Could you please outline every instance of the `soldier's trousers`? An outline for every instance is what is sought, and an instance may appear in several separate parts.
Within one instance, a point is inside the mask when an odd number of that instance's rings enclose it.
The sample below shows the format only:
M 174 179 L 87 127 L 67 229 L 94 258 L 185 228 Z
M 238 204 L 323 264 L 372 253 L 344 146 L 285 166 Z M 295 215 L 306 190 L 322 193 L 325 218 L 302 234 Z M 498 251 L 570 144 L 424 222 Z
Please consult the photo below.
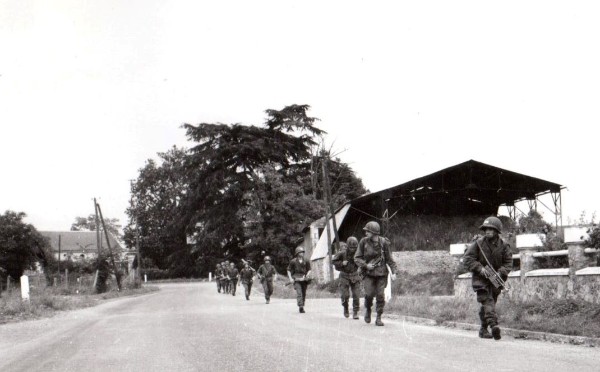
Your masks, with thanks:
M 216 278 L 217 289 L 219 294 L 221 291 L 222 285 L 221 280 L 217 279 Z
M 294 283 L 294 287 L 296 291 L 297 297 L 297 303 L 299 307 L 303 307 L 305 302 L 306 294 L 306 292 L 308 284 L 306 281 L 295 281 Z
M 501 291 L 497 289 L 490 284 L 485 288 L 479 288 L 476 290 L 477 296 L 477 300 L 481 305 L 479 313 L 481 324 L 483 328 L 496 326 L 498 324 L 497 315 L 495 309 L 498 297 Z
M 384 292 L 387 285 L 387 276 L 365 276 L 363 282 L 365 293 L 365 307 L 369 309 L 372 307 L 373 302 L 373 298 L 376 298 L 376 310 L 377 314 L 382 314 L 384 309 L 385 303 L 385 297 Z
M 273 292 L 273 284 L 272 280 L 264 279 L 262 282 L 262 284 L 265 296 L 265 299 L 269 300 Z
M 250 296 L 251 292 L 252 284 L 254 283 L 250 282 L 242 282 L 242 286 L 244 287 L 245 296 L 248 298 Z
M 237 281 L 239 280 L 235 279 L 231 279 L 230 284 L 231 282 L 231 293 L 234 297 L 236 293 Z
M 226 279 L 225 282 L 225 293 L 230 293 L 231 285 L 231 280 Z
M 348 279 L 349 278 L 340 277 L 340 288 L 342 305 L 347 308 L 349 305 L 350 292 L 352 294 L 353 304 L 353 310 L 358 311 L 360 307 L 360 301 L 359 297 L 360 291 L 360 280 L 355 280 L 354 282 Z

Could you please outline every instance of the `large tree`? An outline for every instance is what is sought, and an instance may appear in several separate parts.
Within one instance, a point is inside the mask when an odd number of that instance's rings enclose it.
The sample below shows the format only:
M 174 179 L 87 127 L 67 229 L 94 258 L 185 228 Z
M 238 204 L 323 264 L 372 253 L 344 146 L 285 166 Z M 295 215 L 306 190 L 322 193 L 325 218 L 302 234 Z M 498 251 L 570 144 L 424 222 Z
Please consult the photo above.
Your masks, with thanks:
M 215 252 L 222 252 L 226 255 L 240 256 L 242 247 L 248 242 L 247 227 L 256 221 L 248 220 L 249 216 L 241 212 L 252 206 L 258 207 L 259 214 L 262 207 L 262 200 L 251 197 L 258 192 L 265 179 L 265 171 L 267 167 L 275 172 L 284 172 L 294 164 L 309 161 L 311 156 L 311 148 L 316 145 L 315 137 L 325 133 L 314 125 L 316 119 L 307 115 L 308 105 L 292 105 L 280 110 L 267 110 L 267 119 L 264 126 L 247 126 L 239 124 L 226 125 L 218 123 L 214 124 L 184 125 L 188 138 L 197 143 L 190 151 L 186 164 L 190 185 L 189 191 L 185 196 L 182 204 L 183 208 L 182 221 L 187 222 L 189 232 L 195 232 L 201 244 L 200 250 L 210 255 Z
M 127 247 L 135 247 L 138 234 L 140 238 L 140 250 L 145 261 L 153 264 L 162 269 L 168 269 L 177 253 L 186 248 L 184 226 L 178 224 L 179 204 L 187 189 L 186 174 L 183 170 L 183 165 L 186 155 L 186 150 L 174 147 L 167 152 L 158 154 L 159 162 L 149 159 L 144 167 L 140 169 L 138 177 L 132 184 L 132 197 L 127 213 L 130 218 L 129 224 L 124 228 L 124 239 Z
M 51 261 L 51 255 L 48 241 L 39 233 L 33 225 L 25 223 L 23 220 L 27 215 L 22 212 L 7 211 L 2 215 L 0 215 L 0 266 L 9 275 L 14 279 L 18 279 L 26 269 L 33 269 L 35 262 L 40 262 L 45 266 L 50 259 Z

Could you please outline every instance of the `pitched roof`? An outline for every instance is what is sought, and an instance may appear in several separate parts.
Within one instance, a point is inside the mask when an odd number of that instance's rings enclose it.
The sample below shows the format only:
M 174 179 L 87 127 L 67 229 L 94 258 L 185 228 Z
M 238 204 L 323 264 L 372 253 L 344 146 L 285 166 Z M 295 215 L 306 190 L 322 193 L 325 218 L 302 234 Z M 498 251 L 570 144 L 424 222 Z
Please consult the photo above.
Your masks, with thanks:
M 550 193 L 558 193 L 564 187 L 559 184 L 507 170 L 473 160 L 470 160 L 393 187 L 359 197 L 349 202 L 354 206 L 370 207 L 374 211 L 382 208 L 378 204 L 382 200 L 394 204 L 395 210 L 403 210 L 419 214 L 431 214 L 454 215 L 495 212 L 500 205 L 514 205 L 514 202 L 528 199 L 532 200 L 541 194 Z
M 61 251 L 82 251 L 97 252 L 97 239 L 95 231 L 40 231 L 41 235 L 49 239 L 49 242 L 53 251 L 58 251 L 59 235 L 61 242 L 60 246 Z M 109 233 L 111 248 L 115 250 L 123 250 L 123 248 L 119 242 Z M 105 235 L 101 233 L 101 245 L 103 249 L 107 249 L 108 247 Z

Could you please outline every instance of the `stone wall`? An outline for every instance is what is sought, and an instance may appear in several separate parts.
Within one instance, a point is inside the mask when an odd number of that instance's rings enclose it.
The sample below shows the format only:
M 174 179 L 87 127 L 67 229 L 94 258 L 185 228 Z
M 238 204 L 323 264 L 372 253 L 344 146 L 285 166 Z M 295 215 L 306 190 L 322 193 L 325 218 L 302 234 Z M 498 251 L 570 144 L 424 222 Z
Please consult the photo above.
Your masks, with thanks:
M 399 271 L 405 272 L 410 275 L 415 275 L 427 273 L 448 272 L 454 273 L 456 266 L 456 262 L 448 253 L 445 249 L 444 251 L 408 251 L 392 252 L 392 256 L 398 267 Z
M 399 271 L 408 275 L 415 275 L 429 273 L 455 273 L 456 261 L 448 253 L 448 251 L 402 251 L 400 252 L 392 252 L 392 256 L 398 267 Z M 313 276 L 318 282 L 325 282 L 329 280 L 328 265 L 328 258 L 326 258 L 311 261 L 311 268 Z M 334 270 L 334 278 L 338 277 L 339 273 Z
M 543 238 L 535 234 L 517 236 L 517 244 L 520 254 L 513 258 L 520 260 L 520 271 L 510 273 L 508 281 L 509 290 L 503 294 L 512 300 L 525 301 L 551 299 L 577 299 L 600 304 L 600 267 L 594 266 L 597 261 L 598 250 L 586 249 L 583 244 L 585 237 L 585 230 L 580 228 L 565 229 L 565 242 L 568 246 L 568 250 L 548 252 L 538 252 L 543 243 Z M 456 276 L 454 283 L 454 291 L 456 297 L 475 297 L 471 284 L 471 273 Z M 551 256 L 569 256 L 569 267 L 554 269 L 536 269 L 536 259 Z M 457 249 L 453 252 L 455 259 L 461 256 L 461 251 Z

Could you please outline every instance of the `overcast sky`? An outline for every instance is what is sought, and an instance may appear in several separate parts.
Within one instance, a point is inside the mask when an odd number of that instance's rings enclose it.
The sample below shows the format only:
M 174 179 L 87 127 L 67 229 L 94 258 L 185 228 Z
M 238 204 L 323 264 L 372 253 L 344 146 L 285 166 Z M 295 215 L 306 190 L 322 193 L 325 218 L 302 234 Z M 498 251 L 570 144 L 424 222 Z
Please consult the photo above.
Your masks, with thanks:
M 93 213 L 92 197 L 98 197 L 105 216 L 124 219 L 129 197 L 129 182 L 146 160 L 174 145 L 186 145 L 182 123 L 212 122 L 262 124 L 267 108 L 280 109 L 289 104 L 309 104 L 332 143 L 373 192 L 472 159 L 568 186 L 562 197 L 566 221 L 600 209 L 598 166 L 598 124 L 600 120 L 600 9 L 596 1 L 412 1 L 408 2 L 258 1 L 162 1 L 0 0 L 0 213 L 8 209 L 26 212 L 37 229 L 68 230 L 75 217 Z

